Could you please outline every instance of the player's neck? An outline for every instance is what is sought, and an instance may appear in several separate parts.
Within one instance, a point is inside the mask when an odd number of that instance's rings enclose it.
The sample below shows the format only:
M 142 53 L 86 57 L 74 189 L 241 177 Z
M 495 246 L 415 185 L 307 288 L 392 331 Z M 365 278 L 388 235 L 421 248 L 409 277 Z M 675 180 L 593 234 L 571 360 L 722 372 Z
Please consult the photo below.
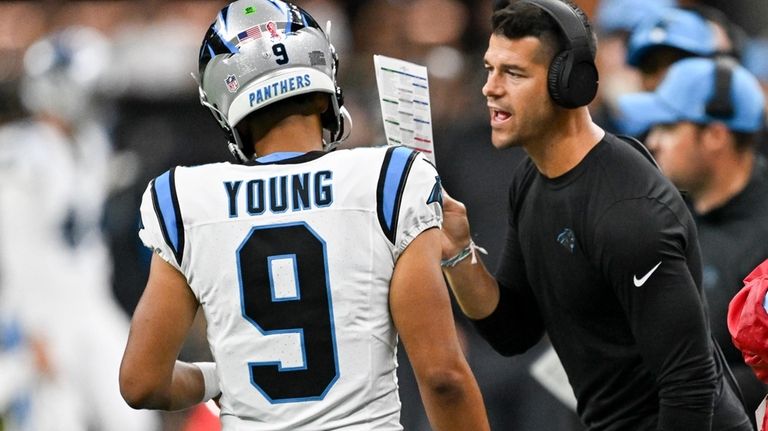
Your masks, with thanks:
M 291 115 L 283 119 L 277 123 L 259 139 L 254 143 L 257 155 L 262 156 L 277 152 L 305 152 L 322 150 L 322 128 L 320 124 L 319 116 Z
M 571 111 L 559 117 L 554 125 L 548 128 L 537 141 L 525 148 L 527 152 L 542 175 L 548 178 L 556 178 L 566 173 L 575 167 L 598 142 L 603 139 L 605 133 L 600 127 L 593 123 L 588 111 L 584 108 Z

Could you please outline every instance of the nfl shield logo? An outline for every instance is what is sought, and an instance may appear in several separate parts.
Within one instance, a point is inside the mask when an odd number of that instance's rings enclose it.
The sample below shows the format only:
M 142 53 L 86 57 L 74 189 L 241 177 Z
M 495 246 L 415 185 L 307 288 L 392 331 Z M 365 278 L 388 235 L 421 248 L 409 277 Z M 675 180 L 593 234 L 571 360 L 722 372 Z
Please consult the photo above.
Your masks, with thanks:
M 236 77 L 232 74 L 229 74 L 225 80 L 225 82 L 227 87 L 230 92 L 236 92 L 239 87 L 239 84 Z

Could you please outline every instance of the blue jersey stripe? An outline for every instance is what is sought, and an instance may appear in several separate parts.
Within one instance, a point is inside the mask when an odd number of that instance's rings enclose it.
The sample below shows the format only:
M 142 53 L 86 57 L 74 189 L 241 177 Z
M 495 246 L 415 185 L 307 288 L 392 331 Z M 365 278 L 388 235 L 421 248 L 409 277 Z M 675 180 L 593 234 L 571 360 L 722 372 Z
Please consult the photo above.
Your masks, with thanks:
M 410 168 L 416 156 L 416 151 L 403 147 L 393 147 L 387 151 L 387 154 L 384 159 L 377 189 L 377 211 L 380 224 L 386 236 L 394 243 L 396 234 L 396 229 L 402 195 Z
M 176 223 L 176 214 L 172 199 L 170 180 L 170 171 L 167 171 L 156 179 L 155 184 L 155 189 L 158 201 L 158 206 L 161 212 L 162 219 L 161 221 L 164 225 L 173 249 L 178 253 L 178 249 L 179 241 Z
M 157 177 L 153 182 L 153 198 L 155 211 L 159 220 L 162 233 L 165 241 L 171 248 L 175 256 L 178 263 L 181 264 L 184 242 L 183 227 L 175 189 L 174 168 Z
M 408 157 L 412 151 L 404 147 L 397 147 L 392 153 L 386 173 L 384 181 L 383 194 L 382 202 L 383 206 L 382 210 L 386 225 L 391 230 L 392 224 L 397 197 L 399 185 L 403 178 L 404 171 Z

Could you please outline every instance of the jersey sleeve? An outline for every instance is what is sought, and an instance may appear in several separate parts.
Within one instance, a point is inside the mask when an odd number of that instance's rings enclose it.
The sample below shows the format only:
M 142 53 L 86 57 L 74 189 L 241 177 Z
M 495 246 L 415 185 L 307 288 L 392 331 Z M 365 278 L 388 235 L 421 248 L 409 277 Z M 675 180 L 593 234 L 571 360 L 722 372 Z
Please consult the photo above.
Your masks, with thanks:
M 659 391 L 659 429 L 709 429 L 717 381 L 716 370 L 702 297 L 696 283 L 700 266 L 695 228 L 689 214 L 675 211 L 655 199 L 627 199 L 614 205 L 599 219 L 595 236 L 597 262 L 603 275 L 609 281 L 630 325 L 644 363 L 656 378 Z
M 139 232 L 139 236 L 144 244 L 181 272 L 181 264 L 183 255 L 184 241 L 183 225 L 181 223 L 181 216 L 175 189 L 175 168 L 152 180 L 143 194 L 140 210 L 141 216 L 141 224 Z
M 442 191 L 440 179 L 434 166 L 420 152 L 403 147 L 393 147 L 387 150 L 382 166 L 377 188 L 377 215 L 382 230 L 391 244 L 395 261 L 415 237 L 428 228 L 440 227 L 442 222 Z

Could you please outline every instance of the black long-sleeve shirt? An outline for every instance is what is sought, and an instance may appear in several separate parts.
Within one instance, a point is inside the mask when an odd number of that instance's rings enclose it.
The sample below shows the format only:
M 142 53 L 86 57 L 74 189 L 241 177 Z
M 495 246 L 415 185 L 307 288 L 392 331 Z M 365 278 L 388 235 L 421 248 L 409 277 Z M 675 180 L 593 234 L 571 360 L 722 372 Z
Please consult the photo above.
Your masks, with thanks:
M 517 169 L 510 190 L 510 210 L 507 242 L 497 277 L 503 295 L 497 310 L 488 318 L 476 323 L 482 334 L 503 354 L 519 354 L 532 346 L 546 331 L 562 362 L 578 400 L 578 413 L 589 430 L 699 430 L 722 429 L 748 421 L 722 376 L 722 364 L 714 356 L 701 290 L 701 264 L 695 224 L 678 191 L 642 153 L 627 143 L 609 134 L 575 168 L 555 179 L 544 178 L 528 158 Z

